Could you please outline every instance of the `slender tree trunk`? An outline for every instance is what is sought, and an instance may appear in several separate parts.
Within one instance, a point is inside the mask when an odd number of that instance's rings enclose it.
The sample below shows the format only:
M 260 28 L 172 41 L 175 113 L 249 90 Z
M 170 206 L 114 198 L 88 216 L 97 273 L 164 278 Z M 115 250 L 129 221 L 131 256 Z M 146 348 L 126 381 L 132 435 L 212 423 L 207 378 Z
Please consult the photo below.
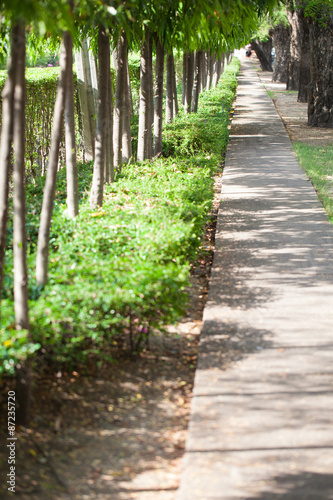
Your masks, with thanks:
M 194 83 L 193 87 L 192 106 L 192 112 L 196 113 L 198 108 L 198 104 L 200 85 L 201 78 L 202 62 L 202 55 L 203 55 L 202 51 L 198 51 L 196 52 L 195 61 L 195 66 Z
M 273 70 L 271 64 L 268 60 L 264 52 L 257 42 L 253 40 L 251 42 L 251 46 L 255 52 L 260 62 L 261 68 L 264 71 L 273 72 Z
M 65 106 L 65 137 L 66 159 L 67 194 L 67 205 L 68 213 L 71 218 L 75 218 L 79 212 L 79 203 L 78 180 L 76 157 L 75 132 L 75 120 L 74 115 L 75 111 L 74 96 L 73 67 L 73 46 L 71 37 L 70 37 L 67 56 L 68 58 L 67 84 Z
M 157 35 L 155 35 L 156 58 L 155 81 L 155 95 L 154 118 L 154 155 L 156 156 L 162 154 L 162 132 L 163 110 L 163 90 L 164 68 L 164 46 L 160 41 Z
M 202 72 L 202 80 L 200 92 L 202 92 L 206 89 L 207 81 L 208 63 L 208 54 L 207 52 L 203 52 L 203 56 L 202 65 L 203 63 Z
M 94 157 L 94 142 L 96 133 L 95 106 L 93 83 L 92 72 L 94 72 L 94 68 L 91 68 L 91 58 L 89 54 L 87 39 L 83 39 L 81 50 L 75 53 L 75 57 L 80 103 L 80 107 L 82 115 L 82 119 L 84 139 L 85 156 L 88 161 L 92 161 Z
M 216 59 L 216 55 L 214 54 L 209 53 L 208 64 L 208 71 L 206 89 L 208 90 L 211 88 L 213 80 L 214 68 L 215 63 Z
M 139 113 L 138 149 L 137 154 L 137 161 L 143 161 L 148 158 L 148 135 L 150 120 L 150 112 L 149 105 L 150 91 L 149 87 L 150 83 L 149 58 L 149 31 L 147 28 L 145 41 L 141 43 L 140 72 L 140 90 Z
M 153 54 L 153 42 L 149 32 L 148 45 L 148 83 L 149 81 L 148 90 L 148 129 L 147 134 L 148 132 L 147 143 L 147 158 L 152 158 L 153 154 L 153 134 L 154 112 L 154 98 L 153 67 L 153 60 L 152 62 Z
M 17 33 L 18 27 L 14 26 L 11 32 L 11 56 L 9 60 L 8 72 L 4 87 L 2 94 L 2 122 L 0 152 L 0 295 L 2 290 L 4 260 L 6 244 L 6 237 L 8 213 L 9 180 L 10 164 L 11 148 L 13 137 L 13 124 L 14 102 L 15 76 L 15 71 L 17 64 Z
M 216 88 L 221 74 L 221 65 L 222 63 L 221 58 L 217 58 L 215 61 L 214 67 L 214 71 L 212 85 L 214 89 Z
M 184 109 L 185 113 L 190 113 L 191 111 L 191 105 L 193 88 L 194 68 L 194 53 L 190 53 L 188 54 L 187 55 L 187 70 L 186 87 L 185 102 Z
M 299 88 L 300 65 L 301 51 L 301 31 L 299 15 L 299 9 L 292 12 L 288 8 L 287 13 L 291 29 L 290 44 L 290 53 L 288 69 L 287 90 L 298 90 Z
M 132 146 L 131 127 L 131 123 L 130 119 L 132 114 L 132 107 L 131 94 L 128 76 L 129 76 L 128 59 L 127 47 L 126 47 L 124 63 L 125 78 L 124 79 L 124 105 L 123 126 L 122 149 L 122 161 L 127 164 L 132 156 Z
M 25 31 L 25 24 L 19 24 L 12 29 L 17 39 L 17 56 L 14 101 L 14 112 L 13 135 L 15 158 L 13 174 L 14 186 L 13 200 L 14 222 L 13 244 L 14 264 L 14 298 L 15 322 L 17 330 L 30 330 L 28 307 L 28 279 L 26 259 L 26 235 L 25 212 L 25 129 L 25 54 L 26 50 Z M 28 359 L 18 364 L 16 376 L 17 407 L 16 422 L 20 424 L 27 424 L 30 416 L 31 396 L 31 369 L 30 362 Z
M 301 14 L 300 19 L 302 34 L 301 57 L 300 64 L 299 87 L 298 97 L 298 101 L 304 103 L 308 102 L 308 86 L 311 82 L 310 57 L 310 40 L 308 19 L 304 17 L 304 13 L 302 10 Z
M 90 207 L 95 208 L 103 205 L 104 176 L 107 132 L 108 114 L 108 105 L 107 101 L 108 93 L 108 84 L 109 80 L 108 75 L 110 71 L 110 41 L 106 29 L 100 25 L 98 31 L 98 85 L 99 93 L 98 100 L 97 121 L 95 145 L 95 158 L 93 172 L 93 178 L 90 196 Z
M 127 83 L 129 96 L 130 108 L 130 117 L 132 117 L 134 113 L 133 99 L 132 92 L 130 77 L 129 67 L 128 60 L 128 53 L 127 56 Z
M 165 114 L 166 118 L 166 123 L 172 123 L 174 117 L 173 102 L 173 55 L 171 52 L 167 57 L 167 69 L 166 92 L 166 110 Z
M 311 68 L 311 83 L 308 88 L 308 125 L 329 128 L 333 128 L 333 53 L 332 49 L 333 45 L 333 22 L 329 18 L 325 27 L 314 21 L 310 20 L 310 46 Z
M 118 38 L 117 49 L 117 58 L 116 81 L 115 101 L 114 110 L 114 120 L 113 124 L 114 128 L 113 137 L 114 147 L 113 145 L 114 153 L 114 167 L 121 167 L 122 161 L 122 146 L 124 107 L 124 95 L 125 77 L 127 80 L 127 76 L 125 73 L 125 51 L 127 51 L 127 40 L 125 32 L 123 30 Z
M 177 87 L 176 74 L 174 57 L 173 55 L 172 60 L 172 81 L 173 101 L 173 116 L 175 117 L 178 115 L 179 111 L 178 104 Z
M 44 191 L 37 246 L 36 271 L 36 276 L 37 284 L 41 286 L 45 285 L 47 280 L 48 266 L 49 243 L 50 229 L 55 193 L 59 153 L 59 149 L 62 133 L 63 116 L 65 104 L 66 90 L 68 67 L 68 46 L 70 38 L 69 33 L 65 32 L 63 36 L 63 40 L 60 57 L 60 74 L 54 111 L 51 143 Z
M 185 107 L 186 93 L 187 78 L 188 72 L 188 55 L 184 50 L 183 55 L 183 64 L 182 83 L 182 98 L 181 102 Z
M 288 69 L 290 53 L 290 27 L 280 24 L 275 26 L 272 34 L 273 42 L 275 49 L 275 59 L 274 70 L 272 78 L 272 82 L 286 83 L 287 81 Z
M 107 86 L 106 107 L 107 111 L 106 122 L 106 140 L 104 166 L 104 180 L 105 184 L 107 184 L 114 181 L 114 170 L 113 139 L 113 116 L 112 93 L 112 85 L 111 70 L 109 70 L 106 75 L 107 81 L 106 80 Z

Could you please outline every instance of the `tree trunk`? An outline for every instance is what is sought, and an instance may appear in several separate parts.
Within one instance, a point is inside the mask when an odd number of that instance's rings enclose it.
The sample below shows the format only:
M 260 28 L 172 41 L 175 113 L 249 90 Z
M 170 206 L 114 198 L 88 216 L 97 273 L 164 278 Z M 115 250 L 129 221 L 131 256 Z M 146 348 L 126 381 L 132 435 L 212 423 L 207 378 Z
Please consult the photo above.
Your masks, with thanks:
M 308 125 L 313 126 L 332 128 L 333 126 L 333 27 L 333 21 L 328 19 L 326 27 L 314 21 L 310 21 L 310 46 L 311 68 L 311 83 L 308 88 Z
M 171 52 L 167 57 L 167 70 L 166 93 L 166 110 L 165 114 L 166 118 L 166 122 L 167 124 L 172 122 L 173 120 L 174 115 L 173 110 L 173 55 Z
M 75 132 L 75 114 L 74 93 L 73 70 L 73 46 L 71 37 L 70 36 L 68 47 L 68 61 L 67 82 L 65 106 L 65 137 L 66 159 L 67 194 L 67 206 L 68 214 L 71 218 L 75 218 L 79 212 L 79 203 L 78 180 L 76 157 Z
M 124 73 L 125 71 L 124 82 L 123 94 L 124 104 L 123 125 L 122 148 L 122 163 L 128 163 L 132 155 L 132 148 L 131 127 L 131 123 L 130 119 L 132 114 L 132 105 L 130 88 L 129 81 L 128 55 L 127 50 L 127 38 L 126 41 L 126 50 L 124 54 Z
M 222 61 L 221 58 L 217 58 L 215 61 L 214 68 L 213 80 L 212 84 L 214 89 L 216 88 L 220 78 L 221 72 Z
M 60 58 L 60 74 L 54 112 L 50 151 L 45 184 L 38 236 L 36 266 L 36 276 L 37 284 L 41 286 L 45 285 L 47 280 L 48 266 L 49 240 L 51 221 L 55 194 L 59 152 L 59 149 L 62 133 L 63 116 L 65 104 L 66 91 L 68 67 L 68 49 L 70 37 L 69 32 L 64 32 Z
M 112 86 L 111 69 L 108 70 L 106 76 L 107 82 L 106 99 L 106 107 L 107 111 L 106 122 L 106 140 L 104 166 L 104 180 L 105 184 L 107 184 L 114 181 L 114 166 L 113 143 L 113 116 L 112 93 Z
M 260 45 L 267 59 L 270 63 L 272 66 L 272 40 L 271 36 L 265 41 L 260 43 Z
M 287 78 L 289 61 L 290 51 L 290 28 L 282 24 L 278 24 L 280 25 L 275 26 L 272 34 L 273 42 L 275 49 L 275 57 L 274 70 L 272 78 L 272 82 L 287 83 Z
M 106 29 L 100 24 L 98 32 L 98 85 L 99 93 L 98 98 L 97 121 L 95 145 L 95 158 L 93 172 L 93 178 L 90 196 L 90 204 L 91 208 L 96 208 L 103 205 L 104 176 L 107 132 L 108 122 L 108 104 L 107 100 L 108 94 L 108 85 L 109 81 L 108 74 L 110 71 L 110 43 L 109 36 Z
M 182 98 L 181 102 L 185 107 L 186 93 L 187 78 L 188 70 L 188 55 L 184 50 L 183 55 L 183 60 L 182 87 Z
M 299 14 L 299 9 L 292 12 L 287 9 L 287 13 L 291 31 L 290 40 L 290 53 L 288 69 L 287 90 L 298 90 L 299 88 L 300 65 L 301 49 L 301 32 Z
M 153 43 L 152 38 L 149 31 L 147 29 L 148 33 L 148 93 L 148 119 L 147 142 L 147 158 L 151 159 L 153 155 L 153 133 L 154 111 L 154 98 L 153 67 Z
M 162 154 L 162 132 L 163 110 L 163 90 L 164 68 L 164 46 L 160 41 L 157 35 L 155 35 L 156 58 L 155 79 L 155 95 L 154 118 L 154 155 L 156 156 Z
M 82 119 L 84 140 L 85 156 L 88 161 L 92 161 L 94 158 L 94 142 L 96 133 L 96 129 L 94 91 L 92 81 L 92 72 L 94 70 L 91 66 L 91 58 L 89 55 L 87 40 L 83 39 L 80 51 L 75 53 L 75 60 L 76 64 L 77 78 L 80 102 L 80 107 L 82 115 Z
M 187 66 L 186 84 L 185 101 L 184 105 L 184 109 L 185 113 L 190 113 L 191 111 L 191 105 L 193 88 L 194 66 L 194 53 L 191 53 L 187 54 L 187 61 L 186 68 Z
M 150 120 L 150 113 L 151 111 L 149 105 L 150 91 L 149 87 L 150 83 L 149 56 L 150 56 L 149 43 L 149 30 L 146 28 L 145 41 L 141 43 L 140 70 L 140 90 L 139 113 L 138 147 L 137 154 L 137 161 L 145 161 L 149 157 L 148 146 L 148 135 Z
M 25 30 L 24 23 L 14 27 L 13 32 L 17 39 L 17 55 L 14 100 L 14 112 L 13 135 L 15 158 L 13 174 L 14 186 L 13 200 L 14 222 L 13 243 L 14 265 L 14 296 L 15 324 L 17 330 L 30 330 L 28 307 L 28 279 L 26 259 L 25 186 L 25 102 L 25 55 L 26 51 Z M 16 378 L 17 400 L 18 404 L 16 418 L 17 424 L 27 424 L 29 420 L 31 401 L 31 369 L 29 359 L 18 364 Z
M 124 97 L 125 77 L 127 81 L 127 75 L 125 72 L 125 53 L 127 50 L 127 40 L 125 32 L 123 30 L 118 38 L 117 51 L 116 87 L 115 96 L 113 128 L 114 126 L 113 135 L 114 165 L 116 167 L 121 167 L 122 161 L 122 143 L 124 116 Z
M 196 52 L 195 63 L 195 67 L 194 82 L 193 86 L 192 107 L 192 112 L 196 113 L 198 108 L 198 103 L 200 87 L 201 76 L 202 64 L 202 59 L 203 53 L 202 51 L 198 51 Z
M 178 104 L 177 90 L 176 73 L 174 59 L 174 57 L 172 57 L 172 83 L 173 103 L 173 116 L 176 117 L 179 111 L 178 106 Z
M 211 86 L 212 86 L 214 71 L 214 67 L 216 59 L 216 55 L 209 52 L 208 63 L 208 72 L 207 79 L 206 90 L 210 90 Z
M 8 72 L 2 94 L 2 125 L 1 134 L 0 157 L 0 295 L 2 289 L 4 260 L 6 244 L 6 238 L 8 211 L 9 180 L 11 148 L 13 137 L 13 124 L 14 102 L 15 76 L 15 72 L 17 64 L 17 26 L 12 28 L 11 37 L 11 56 L 9 60 Z
M 309 28 L 308 19 L 304 17 L 304 13 L 302 10 L 300 17 L 300 22 L 302 33 L 301 57 L 300 64 L 299 87 L 298 97 L 298 101 L 304 103 L 308 102 L 308 86 L 311 82 L 310 57 L 310 43 Z
M 251 46 L 252 48 L 255 52 L 260 62 L 261 67 L 262 71 L 274 72 L 273 71 L 271 64 L 267 58 L 263 50 L 262 49 L 256 41 L 252 40 L 251 42 Z M 228 56 L 227 59 L 228 61 Z

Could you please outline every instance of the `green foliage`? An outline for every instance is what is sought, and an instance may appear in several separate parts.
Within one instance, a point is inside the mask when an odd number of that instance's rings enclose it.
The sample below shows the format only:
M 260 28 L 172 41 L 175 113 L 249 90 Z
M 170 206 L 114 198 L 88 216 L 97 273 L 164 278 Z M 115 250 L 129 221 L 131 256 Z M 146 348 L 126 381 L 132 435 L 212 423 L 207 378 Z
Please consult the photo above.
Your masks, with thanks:
M 41 346 L 37 343 L 33 343 L 29 341 L 29 332 L 25 330 L 6 329 L 8 330 L 0 329 L 0 357 L 1 361 L 0 366 L 0 377 L 5 373 L 13 376 L 15 372 L 15 366 L 29 355 L 37 351 Z
M 103 208 L 91 210 L 87 196 L 91 180 L 91 165 L 79 166 L 80 191 L 87 194 L 81 198 L 80 215 L 74 220 L 67 219 L 65 206 L 66 190 L 64 169 L 60 170 L 57 187 L 57 197 L 51 232 L 49 280 L 44 290 L 37 289 L 34 279 L 35 247 L 37 235 L 36 216 L 40 211 L 43 183 L 41 178 L 27 188 L 27 221 L 29 245 L 29 281 L 31 333 L 32 345 L 26 344 L 27 352 L 42 346 L 35 357 L 35 363 L 64 363 L 71 366 L 103 359 L 112 360 L 112 345 L 116 343 L 125 345 L 135 352 L 153 330 L 177 319 L 184 311 L 187 300 L 186 288 L 191 264 L 197 257 L 206 221 L 212 205 L 214 174 L 221 161 L 221 153 L 227 142 L 228 115 L 236 86 L 236 73 L 240 65 L 235 60 L 225 73 L 217 89 L 205 93 L 200 102 L 200 110 L 195 122 L 189 120 L 190 138 L 186 138 L 188 150 L 179 145 L 179 133 L 174 139 L 174 145 L 168 137 L 168 146 L 176 152 L 174 156 L 126 166 L 113 184 L 106 188 Z M 11 330 L 13 322 L 13 293 L 8 291 L 3 300 L 2 328 L 5 335 Z M 10 241 L 6 261 L 7 270 L 12 268 Z M 6 286 L 11 289 L 10 272 L 6 273 Z M 10 345 L 5 336 L 2 345 L 7 349 Z M 181 118 L 185 136 L 186 121 Z
M 53 115 L 59 75 L 59 68 L 50 68 L 31 68 L 26 70 L 26 113 L 25 136 L 26 143 L 25 156 L 28 179 L 34 179 L 45 172 L 50 147 Z M 76 126 L 78 144 L 81 140 L 78 124 L 79 114 L 79 103 L 77 87 L 75 83 Z M 0 71 L 0 92 L 2 91 L 6 76 L 6 71 Z M 61 157 L 64 158 L 64 136 L 60 144 Z M 0 130 L 2 115 L 2 100 L 0 94 Z
M 332 223 L 333 223 L 333 145 L 321 146 L 308 145 L 303 143 L 294 143 L 293 148 L 299 161 L 316 189 L 318 196 L 324 207 Z

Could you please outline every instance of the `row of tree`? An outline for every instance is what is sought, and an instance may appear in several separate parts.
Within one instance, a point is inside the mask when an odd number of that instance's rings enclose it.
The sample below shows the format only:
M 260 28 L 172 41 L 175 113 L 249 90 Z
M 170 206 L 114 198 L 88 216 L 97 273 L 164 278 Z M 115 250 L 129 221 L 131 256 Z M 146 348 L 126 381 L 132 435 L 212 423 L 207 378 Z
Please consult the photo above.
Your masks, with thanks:
M 85 94 L 82 103 L 87 150 L 89 142 L 93 165 L 93 178 L 90 196 L 91 207 L 96 208 L 102 206 L 104 184 L 114 181 L 114 172 L 132 157 L 130 119 L 132 109 L 128 65 L 128 51 L 132 48 L 140 48 L 140 87 L 137 161 L 143 161 L 162 153 L 162 124 L 163 112 L 167 122 L 172 121 L 178 107 L 173 50 L 182 50 L 184 54 L 183 73 L 183 102 L 185 113 L 196 112 L 199 92 L 216 84 L 221 73 L 225 54 L 247 42 L 258 23 L 258 11 L 276 4 L 275 0 L 259 0 L 255 2 L 224 0 L 205 0 L 199 4 L 191 1 L 166 0 L 158 1 L 130 0 L 124 3 L 119 1 L 29 0 L 2 0 L 0 4 L 2 15 L 2 33 L 9 34 L 3 45 L 9 48 L 8 75 L 4 89 L 0 153 L 0 292 L 2 287 L 3 267 L 6 244 L 6 229 L 8 216 L 12 146 L 14 150 L 13 185 L 14 261 L 14 296 L 16 329 L 29 331 L 28 282 L 26 259 L 24 136 L 25 120 L 25 59 L 28 33 L 33 32 L 36 39 L 61 38 L 59 85 L 54 110 L 52 134 L 39 227 L 36 263 L 36 281 L 41 288 L 47 283 L 49 241 L 59 159 L 59 148 L 65 116 L 65 132 L 68 203 L 68 215 L 74 218 L 78 213 L 78 191 L 74 121 L 73 64 L 73 45 L 80 46 Z M 20 402 L 22 421 L 28 415 L 30 366 L 27 361 L 18 372 L 18 392 L 24 396 Z M 112 50 L 115 51 L 116 79 L 115 90 L 111 84 L 110 62 Z M 166 105 L 163 111 L 164 67 L 166 61 Z M 155 54 L 155 84 L 154 88 L 153 54 Z M 89 50 L 94 51 L 98 62 L 89 54 Z
M 270 18 L 270 23 L 266 23 L 267 33 L 263 37 L 263 43 L 253 42 L 253 46 L 259 58 L 263 69 L 273 72 L 272 81 L 286 83 L 287 90 L 298 90 L 298 101 L 303 102 L 308 102 L 308 122 L 309 126 L 328 127 L 333 127 L 333 8 L 333 0 L 289 0 L 277 9 Z M 273 43 L 275 50 L 275 57 L 274 72 L 270 58 Z

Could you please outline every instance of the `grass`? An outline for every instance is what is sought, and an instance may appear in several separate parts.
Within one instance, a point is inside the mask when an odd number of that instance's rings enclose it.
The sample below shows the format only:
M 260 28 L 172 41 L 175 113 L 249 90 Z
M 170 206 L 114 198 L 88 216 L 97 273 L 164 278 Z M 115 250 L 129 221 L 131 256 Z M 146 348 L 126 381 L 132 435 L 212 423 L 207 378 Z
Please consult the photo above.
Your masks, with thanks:
M 298 142 L 294 142 L 293 148 L 298 160 L 307 174 L 316 190 L 319 198 L 325 209 L 331 222 L 333 223 L 333 145 L 319 146 L 310 145 Z

